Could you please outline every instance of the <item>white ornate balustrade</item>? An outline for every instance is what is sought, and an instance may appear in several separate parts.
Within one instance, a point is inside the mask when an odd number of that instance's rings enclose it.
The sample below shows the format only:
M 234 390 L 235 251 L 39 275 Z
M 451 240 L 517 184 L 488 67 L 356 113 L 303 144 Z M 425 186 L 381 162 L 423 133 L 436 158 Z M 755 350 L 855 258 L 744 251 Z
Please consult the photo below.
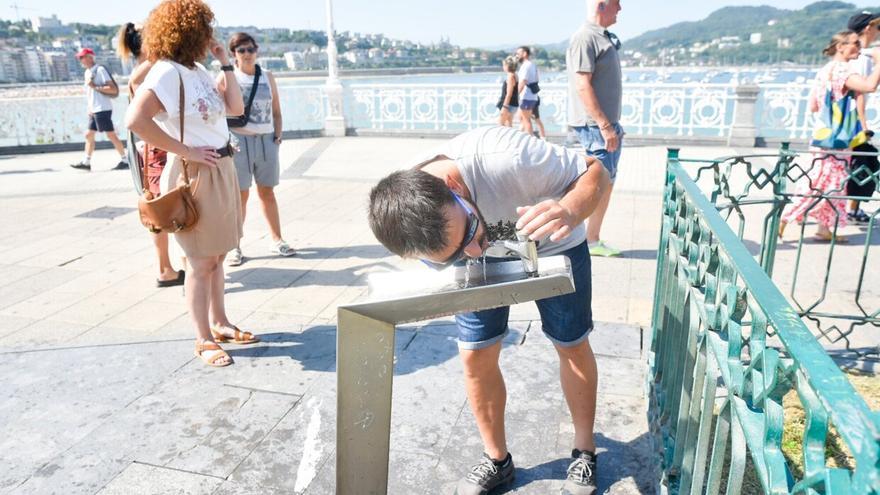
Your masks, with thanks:
M 388 132 L 427 132 L 452 133 L 496 122 L 499 114 L 495 106 L 500 93 L 500 85 L 486 83 L 464 84 L 387 84 L 355 82 L 346 83 L 343 109 L 348 127 Z M 694 138 L 705 137 L 725 138 L 729 136 L 737 106 L 736 86 L 729 84 L 662 83 L 625 83 L 621 123 L 630 136 L 642 136 Z M 46 98 L 0 99 L 0 147 L 73 142 L 81 142 L 86 122 L 84 96 L 59 96 Z M 775 139 L 806 140 L 812 127 L 812 117 L 806 109 L 810 84 L 797 84 L 761 84 L 755 115 L 756 136 Z M 285 130 L 321 130 L 327 115 L 327 100 L 324 84 L 289 84 L 282 79 L 279 88 Z M 540 114 L 549 133 L 565 132 L 568 91 L 565 83 L 546 83 L 542 85 Z M 880 128 L 880 97 L 869 99 L 869 127 Z M 121 130 L 127 104 L 125 96 L 114 100 L 114 122 Z

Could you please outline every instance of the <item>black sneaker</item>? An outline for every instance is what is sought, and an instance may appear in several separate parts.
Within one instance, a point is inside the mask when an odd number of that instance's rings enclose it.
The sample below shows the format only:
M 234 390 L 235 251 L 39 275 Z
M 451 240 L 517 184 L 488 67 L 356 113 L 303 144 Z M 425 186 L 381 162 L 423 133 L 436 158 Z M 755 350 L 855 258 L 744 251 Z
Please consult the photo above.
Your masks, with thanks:
M 122 160 L 111 170 L 128 170 L 129 168 L 129 162 L 127 161 Z
M 473 466 L 468 474 L 459 481 L 455 493 L 457 495 L 485 495 L 497 487 L 509 484 L 513 482 L 515 475 L 515 468 L 509 453 L 503 465 L 497 466 L 488 455 L 484 453 L 480 462 Z
M 856 224 L 860 224 L 864 225 L 869 223 L 871 218 L 868 214 L 861 209 L 856 210 L 848 212 L 847 215 L 847 220 Z
M 580 451 L 575 448 L 572 452 L 573 460 L 569 466 L 567 472 L 567 477 L 564 483 L 561 491 L 561 495 L 594 495 L 597 491 L 596 476 L 597 458 L 596 454 L 586 451 Z
M 79 162 L 72 164 L 70 164 L 70 167 L 79 170 L 91 170 L 91 164 L 83 161 Z

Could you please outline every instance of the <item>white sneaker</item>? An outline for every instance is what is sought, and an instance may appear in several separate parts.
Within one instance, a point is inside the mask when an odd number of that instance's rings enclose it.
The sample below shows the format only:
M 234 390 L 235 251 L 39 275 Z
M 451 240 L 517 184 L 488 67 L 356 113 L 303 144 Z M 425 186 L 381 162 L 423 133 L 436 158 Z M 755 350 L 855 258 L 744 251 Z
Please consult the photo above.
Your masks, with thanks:
M 272 252 L 284 257 L 294 256 L 297 252 L 292 248 L 282 239 L 273 243 L 271 248 Z
M 226 264 L 229 266 L 238 266 L 242 264 L 242 260 L 243 258 L 241 248 L 237 247 L 230 251 L 229 251 L 226 257 Z

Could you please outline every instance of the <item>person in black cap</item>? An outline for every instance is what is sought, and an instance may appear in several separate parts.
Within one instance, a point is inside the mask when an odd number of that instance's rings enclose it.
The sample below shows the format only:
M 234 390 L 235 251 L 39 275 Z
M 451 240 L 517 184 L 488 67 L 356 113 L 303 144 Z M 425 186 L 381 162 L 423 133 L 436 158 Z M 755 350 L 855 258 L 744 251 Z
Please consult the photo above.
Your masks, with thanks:
M 864 77 L 870 74 L 875 63 L 874 50 L 871 46 L 880 34 L 880 14 L 874 14 L 866 11 L 852 16 L 848 22 L 848 28 L 858 34 L 861 45 L 860 55 L 857 59 L 850 62 L 854 72 Z M 860 202 L 856 200 L 849 200 L 847 219 L 855 224 L 867 224 L 871 217 L 860 208 Z M 873 180 L 861 185 L 851 178 L 847 184 L 847 194 L 851 196 L 871 196 L 875 187 Z M 855 170 L 866 167 L 875 173 L 876 157 L 855 156 L 850 169 Z M 858 113 L 863 127 L 866 131 L 870 130 L 866 115 L 867 93 L 859 93 L 857 100 Z M 877 152 L 877 148 L 867 142 L 853 149 L 858 152 Z

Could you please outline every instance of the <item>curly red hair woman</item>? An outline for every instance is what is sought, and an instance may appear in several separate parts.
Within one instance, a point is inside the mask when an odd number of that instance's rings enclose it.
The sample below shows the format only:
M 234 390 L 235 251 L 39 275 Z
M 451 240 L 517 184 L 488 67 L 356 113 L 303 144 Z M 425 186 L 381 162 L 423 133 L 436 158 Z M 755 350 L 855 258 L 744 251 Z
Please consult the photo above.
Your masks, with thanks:
M 223 261 L 226 253 L 238 244 L 242 234 L 242 219 L 238 182 L 231 154 L 226 115 L 241 115 L 244 111 L 243 97 L 234 77 L 225 48 L 213 39 L 213 13 L 202 0 L 165 0 L 150 13 L 143 30 L 144 49 L 153 63 L 148 74 L 137 90 L 126 116 L 127 126 L 146 141 L 169 152 L 168 162 L 159 180 L 163 194 L 182 181 L 183 160 L 194 187 L 193 194 L 200 219 L 191 231 L 174 233 L 175 240 L 187 257 L 188 263 L 185 284 L 188 309 L 196 332 L 195 354 L 210 366 L 228 366 L 233 360 L 217 343 L 230 341 L 240 344 L 259 342 L 258 338 L 249 332 L 241 331 L 230 322 L 225 312 Z M 199 62 L 210 52 L 221 63 L 226 84 L 218 84 Z M 182 138 L 180 125 L 181 111 L 184 125 Z
M 203 59 L 213 38 L 213 30 L 214 14 L 208 6 L 200 0 L 166 0 L 151 11 L 145 25 L 143 40 L 145 49 L 151 61 L 164 60 L 172 60 L 188 68 L 194 67 L 196 62 Z

